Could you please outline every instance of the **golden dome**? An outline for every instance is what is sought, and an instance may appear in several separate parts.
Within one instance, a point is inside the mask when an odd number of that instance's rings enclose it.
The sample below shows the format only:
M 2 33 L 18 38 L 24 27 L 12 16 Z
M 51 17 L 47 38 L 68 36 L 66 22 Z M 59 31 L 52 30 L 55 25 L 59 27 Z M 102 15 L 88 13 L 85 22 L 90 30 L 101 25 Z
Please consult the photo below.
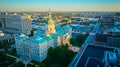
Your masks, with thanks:
M 52 36 L 48 33 L 46 33 L 46 36 L 50 37 Z
M 50 18 L 48 24 L 54 24 L 54 20 Z

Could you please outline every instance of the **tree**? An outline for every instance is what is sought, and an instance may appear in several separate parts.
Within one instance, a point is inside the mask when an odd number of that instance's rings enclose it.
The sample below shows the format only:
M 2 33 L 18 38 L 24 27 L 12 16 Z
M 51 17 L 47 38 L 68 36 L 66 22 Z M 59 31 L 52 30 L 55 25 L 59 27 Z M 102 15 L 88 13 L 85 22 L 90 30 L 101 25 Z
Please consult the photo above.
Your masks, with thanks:
M 31 34 L 27 36 L 32 37 L 34 35 L 34 31 L 38 30 L 36 29 L 32 29 L 31 32 Z
M 36 67 L 35 64 L 27 64 L 27 67 Z
M 6 55 L 1 52 L 0 53 L 0 63 L 2 63 L 6 61 L 7 60 Z
M 0 28 L 2 25 L 2 20 L 0 20 Z
M 68 65 L 72 60 L 76 53 L 75 53 L 70 50 L 68 50 L 68 45 L 61 45 L 63 46 L 58 46 L 55 48 L 51 48 L 53 47 L 49 48 L 48 52 L 48 56 L 47 57 L 43 62 L 31 61 L 33 64 L 37 64 L 38 66 L 39 67 L 67 67 Z M 33 67 L 33 65 L 28 65 L 31 67 Z
M 55 48 L 49 48 L 48 52 L 48 56 L 44 62 L 46 65 L 53 67 L 64 67 L 68 66 L 68 65 L 71 61 L 73 58 L 75 54 L 75 53 L 69 50 L 68 51 L 68 46 L 58 46 Z
M 70 44 L 72 44 L 74 46 L 81 47 L 84 42 L 88 36 L 88 34 L 84 35 L 79 35 L 75 38 L 71 38 L 70 40 Z
M 38 67 L 45 67 L 45 64 L 44 63 L 40 63 L 39 62 Z
M 84 22 L 83 24 L 87 26 L 91 25 L 90 24 L 89 22 Z
M 44 63 L 32 60 L 31 62 L 34 64 L 29 64 L 26 66 L 31 67 L 35 67 L 35 63 L 36 65 L 37 63 L 38 67 L 45 67 L 45 64 Z
M 71 38 L 70 40 L 70 44 L 74 44 L 75 40 L 75 38 Z
M 10 57 L 6 56 L 4 53 L 0 52 L 0 64 L 1 62 L 0 67 L 7 67 L 11 64 L 15 62 L 15 59 Z
M 24 67 L 26 65 L 24 64 L 20 61 L 21 62 L 19 62 L 15 64 L 11 65 L 11 67 Z
M 101 23 L 101 26 L 99 27 L 104 28 L 104 23 Z

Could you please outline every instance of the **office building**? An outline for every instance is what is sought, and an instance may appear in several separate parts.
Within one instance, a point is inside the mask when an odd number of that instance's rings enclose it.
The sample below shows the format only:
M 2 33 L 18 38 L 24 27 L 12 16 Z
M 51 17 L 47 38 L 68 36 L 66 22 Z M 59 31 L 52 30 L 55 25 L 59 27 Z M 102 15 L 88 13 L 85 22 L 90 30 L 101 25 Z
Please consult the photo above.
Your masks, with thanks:
M 95 42 L 96 44 L 100 44 L 108 46 L 116 47 L 120 47 L 120 32 L 119 28 L 115 27 L 109 30 L 105 30 L 101 32 L 96 33 L 95 38 Z
M 8 33 L 19 34 L 23 33 L 27 35 L 30 34 L 30 30 L 32 29 L 31 26 L 31 22 L 28 18 L 27 16 L 23 15 L 19 15 L 15 13 L 16 14 L 2 13 L 2 29 L 3 31 Z

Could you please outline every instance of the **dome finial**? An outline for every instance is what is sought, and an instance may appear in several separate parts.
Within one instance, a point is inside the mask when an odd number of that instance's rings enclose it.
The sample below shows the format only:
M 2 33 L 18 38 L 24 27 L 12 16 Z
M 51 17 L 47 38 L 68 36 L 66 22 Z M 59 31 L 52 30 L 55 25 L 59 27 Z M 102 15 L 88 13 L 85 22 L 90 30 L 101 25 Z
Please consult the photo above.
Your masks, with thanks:
M 49 20 L 51 17 L 51 12 L 49 8 L 49 12 L 48 16 L 49 14 Z
M 48 15 L 49 13 L 47 23 L 47 29 L 49 33 L 56 33 L 54 21 L 51 16 L 51 14 L 50 9 Z

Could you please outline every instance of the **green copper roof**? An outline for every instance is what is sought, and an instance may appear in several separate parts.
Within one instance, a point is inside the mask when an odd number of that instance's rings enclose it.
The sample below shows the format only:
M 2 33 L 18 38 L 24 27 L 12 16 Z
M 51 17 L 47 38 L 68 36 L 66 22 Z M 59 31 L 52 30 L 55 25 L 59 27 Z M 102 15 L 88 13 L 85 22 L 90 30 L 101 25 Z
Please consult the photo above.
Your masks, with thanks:
M 62 27 L 66 28 L 72 28 L 68 25 Z
M 48 24 L 49 20 L 48 18 L 46 21 L 46 24 Z
M 23 34 L 19 35 L 16 37 L 16 39 L 21 40 L 25 40 L 29 39 L 29 37 Z
M 39 37 L 41 36 L 37 36 L 37 37 L 32 38 L 28 40 L 28 42 L 37 43 L 38 44 L 42 43 L 46 41 L 47 42 L 51 40 L 52 40 L 52 38 L 45 36 Z
M 45 39 L 39 36 L 32 38 L 27 41 L 30 42 L 39 44 L 45 42 Z
M 39 36 L 45 33 L 43 32 L 45 31 L 40 30 L 36 30 L 38 31 L 34 31 L 36 32 L 35 36 Z
M 51 38 L 46 36 L 42 37 L 48 42 L 49 41 L 53 39 Z

